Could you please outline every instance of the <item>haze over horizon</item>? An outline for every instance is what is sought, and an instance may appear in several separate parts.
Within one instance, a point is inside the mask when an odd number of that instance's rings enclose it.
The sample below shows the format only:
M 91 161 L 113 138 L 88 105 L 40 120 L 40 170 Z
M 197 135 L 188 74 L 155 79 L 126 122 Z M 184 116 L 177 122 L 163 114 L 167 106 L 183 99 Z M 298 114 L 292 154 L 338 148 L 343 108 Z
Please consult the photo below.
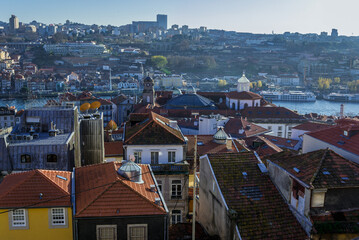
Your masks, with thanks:
M 250 1 L 236 0 L 224 0 L 220 2 L 212 0 L 182 1 L 171 1 L 161 0 L 147 1 L 143 0 L 122 2 L 114 0 L 104 0 L 100 2 L 93 0 L 80 0 L 76 1 L 62 0 L 60 5 L 43 0 L 34 0 L 30 3 L 25 0 L 3 0 L 1 5 L 3 10 L 1 15 L 0 21 L 8 22 L 11 14 L 16 15 L 21 22 L 28 23 L 34 20 L 48 24 L 53 23 L 63 23 L 67 20 L 86 24 L 111 25 L 118 26 L 128 24 L 134 21 L 155 21 L 157 14 L 168 14 L 168 27 L 174 24 L 187 25 L 191 28 L 205 26 L 209 29 L 221 29 L 231 31 L 261 33 L 282 33 L 287 31 L 305 33 L 319 33 L 323 31 L 330 33 L 332 28 L 337 28 L 340 35 L 359 36 L 359 30 L 355 25 L 359 18 L 356 12 L 359 6 L 359 1 L 353 0 L 344 0 L 340 2 L 332 0 L 304 0 L 300 1 L 292 0 L 254 0 Z

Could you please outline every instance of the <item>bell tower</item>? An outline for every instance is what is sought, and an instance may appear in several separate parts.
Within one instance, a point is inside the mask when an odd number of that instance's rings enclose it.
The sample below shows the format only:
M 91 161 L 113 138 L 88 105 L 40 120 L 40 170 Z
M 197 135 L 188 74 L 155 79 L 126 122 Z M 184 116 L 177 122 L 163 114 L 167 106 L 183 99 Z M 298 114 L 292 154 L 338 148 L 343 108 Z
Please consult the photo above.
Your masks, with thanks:
M 154 85 L 154 81 L 151 77 L 147 76 L 143 81 L 144 85 L 143 94 L 142 92 L 143 103 L 149 104 L 153 104 L 154 103 L 155 95 Z

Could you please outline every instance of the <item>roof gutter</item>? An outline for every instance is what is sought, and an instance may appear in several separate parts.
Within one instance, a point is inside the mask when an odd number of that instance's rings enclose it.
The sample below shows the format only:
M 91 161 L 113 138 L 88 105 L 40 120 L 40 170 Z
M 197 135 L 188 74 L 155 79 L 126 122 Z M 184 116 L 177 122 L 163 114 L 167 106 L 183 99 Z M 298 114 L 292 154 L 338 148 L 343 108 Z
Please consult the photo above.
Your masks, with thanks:
M 158 191 L 158 193 L 160 197 L 164 207 L 167 214 L 169 213 L 169 211 L 162 195 L 161 191 Z M 153 179 L 156 186 L 156 189 L 160 189 L 158 187 L 158 184 L 154 175 L 152 171 L 152 169 L 150 165 L 148 163 L 148 165 L 152 178 Z

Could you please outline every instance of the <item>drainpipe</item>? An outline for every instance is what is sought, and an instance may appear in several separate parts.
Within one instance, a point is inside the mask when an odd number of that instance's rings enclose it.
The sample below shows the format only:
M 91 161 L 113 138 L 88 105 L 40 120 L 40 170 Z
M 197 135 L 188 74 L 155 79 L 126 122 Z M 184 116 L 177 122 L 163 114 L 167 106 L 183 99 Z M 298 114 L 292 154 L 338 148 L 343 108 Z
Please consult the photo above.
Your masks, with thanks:
M 238 213 L 234 210 L 233 209 L 229 209 L 227 213 L 230 220 L 230 228 L 229 239 L 234 239 L 234 232 L 236 225 L 236 221 L 238 217 Z

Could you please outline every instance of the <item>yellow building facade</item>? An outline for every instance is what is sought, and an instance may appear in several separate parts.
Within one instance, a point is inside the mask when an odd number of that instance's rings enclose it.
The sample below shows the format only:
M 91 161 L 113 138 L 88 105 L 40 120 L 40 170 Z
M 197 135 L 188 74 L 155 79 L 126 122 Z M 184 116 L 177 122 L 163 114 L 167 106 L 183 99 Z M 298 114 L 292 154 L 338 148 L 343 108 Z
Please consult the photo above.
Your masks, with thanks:
M 18 213 L 13 211 L 5 212 L 9 209 L 0 209 L 0 239 L 15 240 L 73 240 L 72 219 L 72 209 L 69 207 L 54 207 L 52 208 L 37 208 L 19 209 L 19 216 L 17 216 Z

